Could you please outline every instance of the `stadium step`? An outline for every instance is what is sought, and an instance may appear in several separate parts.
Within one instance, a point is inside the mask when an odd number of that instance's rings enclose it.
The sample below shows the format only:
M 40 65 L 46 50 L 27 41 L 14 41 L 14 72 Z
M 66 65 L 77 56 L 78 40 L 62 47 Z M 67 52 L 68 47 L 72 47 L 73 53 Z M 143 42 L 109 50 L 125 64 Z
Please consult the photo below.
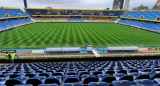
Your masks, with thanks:
M 97 57 L 101 57 L 96 50 L 92 50 L 93 54 Z
M 114 22 L 117 23 L 122 19 L 118 19 Z

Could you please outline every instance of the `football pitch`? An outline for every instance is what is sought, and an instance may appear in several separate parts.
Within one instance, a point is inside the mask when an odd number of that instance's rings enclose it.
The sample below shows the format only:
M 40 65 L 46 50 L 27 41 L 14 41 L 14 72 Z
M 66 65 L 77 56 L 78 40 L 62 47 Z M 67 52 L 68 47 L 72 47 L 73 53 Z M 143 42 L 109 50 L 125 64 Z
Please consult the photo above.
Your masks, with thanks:
M 142 30 L 136 29 L 131 27 L 118 24 L 108 23 L 36 23 L 28 25 L 21 27 L 17 29 L 11 30 L 6 32 L 0 33 L 0 49 L 36 49 L 51 47 L 82 47 L 83 45 L 88 46 L 86 45 L 91 45 L 96 48 L 103 48 L 111 46 L 113 47 L 120 46 L 130 46 L 149 47 L 160 47 L 160 34 L 158 34 Z

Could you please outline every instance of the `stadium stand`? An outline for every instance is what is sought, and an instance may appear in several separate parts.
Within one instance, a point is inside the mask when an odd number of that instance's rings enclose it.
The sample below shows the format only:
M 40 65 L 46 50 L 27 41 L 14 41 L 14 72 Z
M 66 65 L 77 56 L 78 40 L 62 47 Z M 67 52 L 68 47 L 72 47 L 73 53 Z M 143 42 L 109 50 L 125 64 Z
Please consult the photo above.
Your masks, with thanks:
M 1 73 L 0 76 L 0 84 L 6 86 L 4 85 L 11 86 L 16 85 L 16 86 L 20 85 L 41 86 L 59 86 L 57 85 L 66 86 L 112 86 L 141 86 L 158 86 L 160 85 L 159 81 L 160 81 L 159 77 L 152 78 L 152 76 L 159 74 L 159 64 L 160 60 L 159 59 L 157 60 L 137 60 L 117 61 L 113 61 L 85 62 L 66 62 L 56 63 L 58 62 L 52 63 L 26 63 L 16 64 L 6 65 L 4 64 L 0 66 Z M 125 76 L 132 76 L 134 79 L 131 80 L 130 77 L 122 79 Z
M 17 18 L 15 19 L 10 19 L 4 20 L 0 20 L 0 31 L 3 30 L 15 27 L 20 26 L 27 23 L 31 23 L 33 21 L 29 19 L 31 18 Z
M 56 18 L 53 17 L 51 22 L 54 22 L 54 19 Z
M 125 13 L 121 16 L 121 20 L 117 22 L 119 23 L 129 25 L 131 26 L 140 28 L 145 29 L 150 31 L 159 32 L 160 32 L 159 19 L 159 15 L 160 11 L 147 11 L 143 10 L 137 11 L 132 10 L 128 11 L 124 12 Z
M 29 23 L 33 22 L 32 21 L 28 16 L 28 15 L 18 8 L 3 7 L 1 7 L 0 10 L 0 31 L 1 31 L 15 27 L 23 25 Z
M 52 22 L 53 18 L 42 18 L 42 22 Z
M 90 16 L 106 16 L 117 17 L 121 15 L 122 13 L 123 15 L 123 10 L 102 10 L 88 9 L 57 9 L 47 8 L 49 9 L 45 8 L 44 9 L 42 8 L 25 8 L 26 13 L 27 13 L 31 16 L 50 16 L 55 15 L 56 17 L 56 15 L 60 16 L 65 15 L 73 15 L 71 16 L 77 15 L 81 16 L 85 15 L 85 16 L 89 15 Z
M 39 22 L 41 22 L 43 20 L 39 17 L 32 17 L 34 21 Z
M 44 8 L 25 8 L 25 12 L 29 15 L 35 19 L 35 21 L 40 22 L 111 22 L 108 20 L 106 20 L 112 17 L 116 17 L 115 18 L 119 17 L 123 14 L 123 10 L 114 10 L 98 9 L 60 9 Z M 116 20 L 112 21 L 113 22 Z M 50 18 L 51 17 L 53 18 Z
M 85 22 L 90 22 L 90 18 L 86 17 L 84 17 L 83 20 Z
M 109 18 L 98 18 L 98 22 L 113 22 L 115 21 L 110 21 Z
M 32 19 L 36 22 L 53 22 L 54 20 L 54 18 L 52 17 L 32 17 Z
M 66 17 L 55 17 L 54 20 L 54 22 L 68 22 L 68 18 Z
M 68 21 L 78 22 L 83 21 L 83 18 L 81 17 L 70 17 L 69 16 Z
M 114 22 L 115 20 L 114 21 L 110 21 L 110 19 L 108 18 L 98 17 L 100 18 L 94 17 L 32 17 L 34 21 L 39 22 Z
M 152 20 L 156 20 L 158 19 L 155 19 L 160 17 L 159 15 L 160 11 L 128 11 L 124 16 L 123 14 L 122 18 L 128 18 L 141 19 Z M 159 19 L 157 20 L 159 21 Z
M 135 20 L 121 19 L 118 23 L 124 24 L 137 27 L 143 28 L 148 30 L 160 32 L 160 23 L 156 22 L 144 21 Z
M 18 8 L 13 8 L 1 7 L 0 10 L 0 18 L 4 18 L 13 17 L 22 17 L 27 16 L 25 13 Z
M 92 22 L 99 22 L 98 19 L 99 18 L 91 17 L 90 20 Z

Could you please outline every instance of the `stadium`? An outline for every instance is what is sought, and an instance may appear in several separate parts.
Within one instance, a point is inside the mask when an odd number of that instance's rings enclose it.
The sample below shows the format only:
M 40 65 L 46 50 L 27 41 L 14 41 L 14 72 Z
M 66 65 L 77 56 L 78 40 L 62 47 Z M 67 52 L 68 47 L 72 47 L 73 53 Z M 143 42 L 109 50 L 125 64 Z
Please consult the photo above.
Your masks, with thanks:
M 66 1 L 61 1 L 60 8 L 55 7 L 39 8 L 39 7 L 46 3 L 41 0 L 37 0 L 36 3 L 41 3 L 36 6 L 29 6 L 27 0 L 20 0 L 24 2 L 24 7 L 17 7 L 6 5 L 9 7 L 0 6 L 0 86 L 160 86 L 160 0 L 158 0 L 152 9 L 146 7 L 142 5 L 133 9 L 132 10 L 130 6 L 132 0 L 113 0 L 113 8 L 98 9 L 76 8 L 76 6 L 71 3 L 76 1 L 69 2 L 75 7 L 69 8 L 65 8 Z M 84 7 L 84 4 L 81 4 L 80 7 Z M 44 0 L 50 4 L 49 0 Z M 53 1 L 55 4 L 57 0 Z M 136 3 L 137 5 L 140 1 Z

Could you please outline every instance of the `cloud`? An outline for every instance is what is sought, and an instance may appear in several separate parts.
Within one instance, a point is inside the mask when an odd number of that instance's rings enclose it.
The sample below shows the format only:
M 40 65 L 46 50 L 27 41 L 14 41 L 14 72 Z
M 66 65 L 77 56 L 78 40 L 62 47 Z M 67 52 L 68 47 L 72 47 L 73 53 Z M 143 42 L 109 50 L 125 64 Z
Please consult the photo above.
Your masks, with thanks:
M 113 0 L 27 0 L 28 4 L 29 7 L 40 8 L 44 8 L 49 6 L 55 8 L 75 8 L 82 9 L 80 8 L 85 9 L 104 9 L 109 8 L 111 9 L 113 4 Z M 157 0 L 130 0 L 130 9 L 135 8 L 133 7 L 141 6 L 139 5 L 144 4 L 145 6 L 149 6 L 149 8 L 153 7 L 154 3 L 155 4 Z M 0 0 L 1 6 L 12 7 L 18 7 L 22 9 L 24 8 L 23 1 L 24 0 Z

